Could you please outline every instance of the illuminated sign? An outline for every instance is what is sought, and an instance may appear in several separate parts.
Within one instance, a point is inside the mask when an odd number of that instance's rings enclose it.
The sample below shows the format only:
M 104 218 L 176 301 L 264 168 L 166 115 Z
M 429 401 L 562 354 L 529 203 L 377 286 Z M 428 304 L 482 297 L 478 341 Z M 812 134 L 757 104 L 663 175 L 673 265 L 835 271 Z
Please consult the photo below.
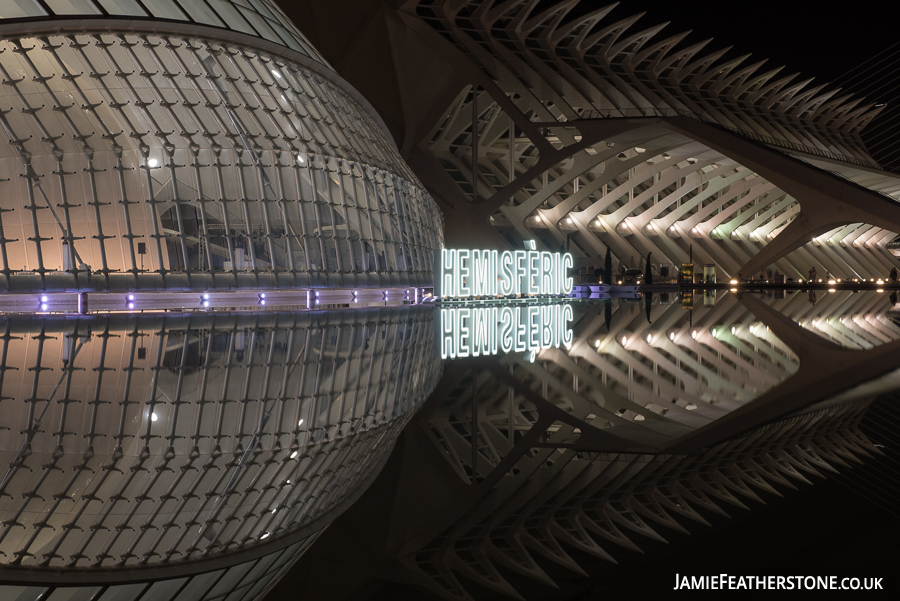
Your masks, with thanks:
M 557 304 L 510 306 L 490 306 L 482 307 L 460 306 L 441 307 L 440 311 L 438 341 L 441 359 L 449 359 L 495 355 L 499 353 L 530 352 L 532 361 L 537 350 L 570 345 L 573 339 L 573 332 L 569 325 L 573 318 L 573 310 L 571 304 Z
M 436 294 L 444 299 L 499 296 L 530 296 L 569 295 L 573 286 L 573 278 L 567 276 L 573 265 L 572 254 L 537 251 L 535 241 L 526 241 L 527 251 L 505 251 L 469 249 L 441 249 L 439 257 L 439 275 Z

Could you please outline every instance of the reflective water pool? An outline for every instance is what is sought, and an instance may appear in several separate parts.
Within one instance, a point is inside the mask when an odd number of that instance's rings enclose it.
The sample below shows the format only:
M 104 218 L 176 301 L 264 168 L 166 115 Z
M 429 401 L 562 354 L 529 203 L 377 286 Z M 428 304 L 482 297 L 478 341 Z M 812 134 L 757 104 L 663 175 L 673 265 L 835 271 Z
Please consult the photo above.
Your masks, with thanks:
M 5 564 L 3 598 L 168 601 L 187 599 L 257 599 L 287 573 L 274 598 L 299 577 L 315 582 L 304 554 L 351 537 L 366 539 L 365 552 L 348 555 L 360 569 L 340 583 L 347 591 L 390 574 L 438 596 L 462 596 L 490 590 L 513 594 L 508 573 L 548 584 L 547 561 L 580 574 L 574 551 L 612 560 L 672 531 L 687 532 L 717 515 L 761 501 L 766 496 L 880 454 L 860 425 L 873 401 L 900 388 L 900 308 L 891 294 L 852 291 L 739 294 L 714 291 L 689 297 L 658 294 L 600 301 L 422 306 L 315 312 L 260 311 L 0 318 L 0 452 L 5 472 L 0 480 L 0 560 Z M 359 526 L 366 515 L 377 532 Z

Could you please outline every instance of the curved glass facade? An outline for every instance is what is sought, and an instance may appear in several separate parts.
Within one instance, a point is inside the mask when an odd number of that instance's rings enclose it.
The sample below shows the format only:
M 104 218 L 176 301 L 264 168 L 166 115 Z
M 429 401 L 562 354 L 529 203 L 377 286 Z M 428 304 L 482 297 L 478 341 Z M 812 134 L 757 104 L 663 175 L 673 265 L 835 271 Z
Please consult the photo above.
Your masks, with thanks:
M 178 34 L 70 31 L 56 35 L 8 36 L 0 41 L 0 128 L 0 228 L 0 291 L 345 287 L 431 285 L 433 251 L 443 243 L 441 213 L 378 124 L 329 69 L 307 65 L 245 45 Z M 251 5 L 262 16 L 268 3 L 182 2 L 179 7 L 231 7 L 250 20 Z M 7 6 L 31 6 L 30 1 L 6 0 L 0 14 L 12 15 Z M 154 0 L 152 5 L 176 6 L 175 2 Z
M 0 558 L 7 583 L 22 577 L 17 568 L 75 574 L 112 585 L 109 574 L 128 568 L 127 582 L 140 580 L 141 568 L 182 566 L 179 577 L 224 567 L 204 560 L 232 561 L 273 558 L 288 544 L 295 545 L 295 558 L 378 469 L 404 424 L 433 388 L 442 371 L 434 347 L 430 308 L 381 309 L 324 313 L 269 313 L 90 318 L 2 319 L 0 385 Z M 150 569 L 147 580 L 170 577 Z
M 0 598 L 13 601 L 250 601 L 262 598 L 273 585 L 277 583 L 318 537 L 317 533 L 282 550 L 230 567 L 178 578 L 133 582 L 126 584 L 102 584 L 75 586 L 29 585 L 0 585 Z
M 268 0 L 0 0 L 0 24 L 9 21 L 21 20 L 32 22 L 39 20 L 77 18 L 122 18 L 130 20 L 170 20 L 225 29 L 265 39 L 301 53 L 322 64 L 328 64 L 278 6 Z

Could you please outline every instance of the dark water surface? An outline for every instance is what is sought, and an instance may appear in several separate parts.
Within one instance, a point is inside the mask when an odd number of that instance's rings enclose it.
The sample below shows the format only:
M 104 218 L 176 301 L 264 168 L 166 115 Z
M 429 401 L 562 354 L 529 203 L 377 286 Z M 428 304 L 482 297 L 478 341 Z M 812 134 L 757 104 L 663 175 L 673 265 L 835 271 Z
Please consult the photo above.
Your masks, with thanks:
M 873 430 L 867 423 L 893 420 L 892 394 L 900 387 L 900 310 L 891 294 L 870 292 L 734 294 L 722 290 L 688 297 L 662 294 L 599 301 L 394 307 L 322 312 L 253 311 L 77 317 L 5 317 L 0 320 L 0 464 L 0 561 L 6 566 L 0 599 L 53 600 L 74 580 L 102 574 L 97 584 L 78 588 L 85 600 L 253 599 L 286 572 L 270 599 L 290 599 L 301 581 L 309 594 L 324 598 L 586 598 L 579 594 L 619 593 L 608 582 L 632 577 L 644 552 L 648 594 L 663 594 L 680 548 L 699 553 L 689 533 L 730 532 L 723 549 L 749 547 L 762 526 L 743 526 L 757 514 L 787 539 L 809 538 L 808 525 L 784 523 L 800 503 L 816 516 L 807 488 L 850 504 L 840 482 L 868 491 L 884 512 L 894 510 L 896 480 L 881 468 L 891 462 L 893 429 Z M 171 578 L 172 586 L 134 583 L 142 576 Z

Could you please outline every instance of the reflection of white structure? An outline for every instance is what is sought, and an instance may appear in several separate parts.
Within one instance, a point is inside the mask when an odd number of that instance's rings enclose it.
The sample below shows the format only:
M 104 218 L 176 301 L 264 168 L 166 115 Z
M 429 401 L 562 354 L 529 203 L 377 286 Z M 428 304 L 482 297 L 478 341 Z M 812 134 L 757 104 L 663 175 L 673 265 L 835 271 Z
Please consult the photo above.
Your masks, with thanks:
M 361 310 L 332 313 L 216 315 L 83 320 L 3 321 L 0 429 L 0 556 L 5 580 L 24 580 L 47 586 L 90 582 L 98 587 L 176 577 L 193 592 L 191 599 L 214 598 L 218 579 L 247 578 L 230 584 L 251 599 L 277 580 L 269 567 L 287 568 L 317 535 L 366 488 L 385 460 L 397 434 L 440 377 L 440 362 L 435 353 L 430 308 Z M 0 599 L 13 594 L 0 584 Z
M 521 592 L 509 572 L 553 586 L 547 565 L 554 563 L 583 574 L 570 549 L 614 562 L 622 548 L 639 552 L 643 537 L 664 542 L 667 529 L 688 532 L 691 523 L 707 524 L 704 512 L 724 513 L 728 507 L 746 509 L 773 492 L 847 467 L 878 452 L 858 427 L 873 397 L 900 386 L 896 355 L 900 341 L 900 326 L 888 310 L 886 294 L 844 292 L 820 294 L 813 304 L 805 292 L 767 301 L 777 314 L 758 301 L 725 293 L 716 304 L 694 309 L 693 322 L 682 306 L 618 303 L 607 317 L 602 307 L 575 311 L 575 339 L 568 349 L 545 349 L 534 359 L 513 355 L 447 364 L 448 391 L 438 385 L 432 411 L 407 432 L 417 443 L 438 449 L 445 465 L 423 462 L 429 474 L 440 472 L 447 501 L 419 517 L 422 526 L 434 538 L 413 540 L 390 570 L 447 599 L 471 599 L 472 583 L 516 599 Z M 846 362 L 847 369 L 816 404 L 787 407 L 798 396 L 791 382 L 805 378 L 827 379 L 823 367 Z M 860 363 L 881 361 L 883 377 L 850 382 Z M 772 419 L 752 410 L 767 403 L 786 407 Z M 827 345 L 827 354 L 810 357 L 808 346 Z
M 140 4 L 131 0 L 82 0 L 76 4 L 17 0 L 0 8 L 0 74 L 5 84 L 0 94 L 0 290 L 124 289 L 414 285 L 431 284 L 432 252 L 441 245 L 441 219 L 436 206 L 400 157 L 378 116 L 358 93 L 341 79 L 270 0 L 237 1 L 157 0 Z

